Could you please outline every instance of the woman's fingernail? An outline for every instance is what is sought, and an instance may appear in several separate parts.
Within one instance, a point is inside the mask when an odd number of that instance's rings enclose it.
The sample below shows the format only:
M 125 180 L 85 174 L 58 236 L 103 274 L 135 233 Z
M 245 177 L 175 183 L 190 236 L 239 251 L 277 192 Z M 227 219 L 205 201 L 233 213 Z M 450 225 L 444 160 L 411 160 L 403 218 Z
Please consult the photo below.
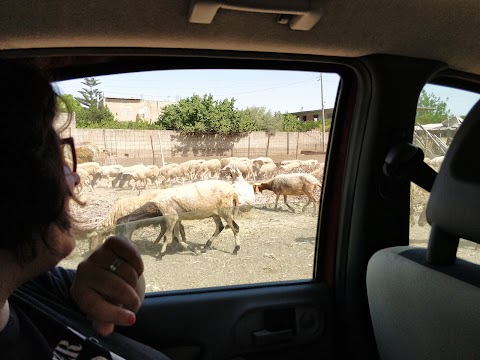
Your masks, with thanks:
M 128 322 L 130 326 L 131 325 L 135 324 L 136 320 L 136 315 L 134 314 L 130 314 L 128 318 Z

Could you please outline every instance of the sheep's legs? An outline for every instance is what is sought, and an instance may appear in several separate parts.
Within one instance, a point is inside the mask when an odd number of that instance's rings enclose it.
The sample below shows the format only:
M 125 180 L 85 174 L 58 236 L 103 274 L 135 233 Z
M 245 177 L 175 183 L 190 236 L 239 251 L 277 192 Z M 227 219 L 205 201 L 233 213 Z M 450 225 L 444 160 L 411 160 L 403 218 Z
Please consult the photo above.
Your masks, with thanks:
M 194 252 L 190 248 L 186 242 L 185 232 L 184 227 L 180 220 L 178 220 L 175 225 L 173 231 L 173 236 L 172 241 L 175 237 L 176 238 L 179 244 L 183 249 L 187 251 Z
M 290 206 L 287 202 L 287 195 L 283 195 L 285 205 L 293 212 L 295 212 L 294 208 Z M 275 205 L 274 209 L 276 210 L 278 205 L 278 202 L 281 194 L 277 194 L 276 197 Z
M 233 252 L 235 256 L 240 248 L 239 228 L 238 224 L 234 221 L 233 216 L 234 207 L 233 209 L 229 208 L 230 209 L 219 209 L 219 211 L 221 218 L 216 216 L 212 217 L 216 224 L 216 231 L 212 236 L 207 242 L 204 247 L 204 250 L 210 248 L 213 241 L 223 229 L 230 227 L 234 235 L 234 240 L 235 246 Z M 227 226 L 225 228 L 222 222 L 221 219 L 222 218 L 227 222 Z
M 233 253 L 235 256 L 240 248 L 239 228 L 239 227 L 237 223 L 231 217 L 227 217 L 225 218 L 224 218 L 228 225 L 232 230 L 234 235 L 234 240 L 235 246 L 233 252 Z
M 211 236 L 204 246 L 203 251 L 205 252 L 206 250 L 211 248 L 211 245 L 214 239 L 223 231 L 224 227 L 224 226 L 221 220 L 220 216 L 216 215 L 212 217 L 215 223 L 216 227 L 214 234 Z
M 276 194 L 276 198 L 275 205 L 274 209 L 276 210 L 278 205 L 279 197 L 280 199 L 280 194 Z
M 183 249 L 195 253 L 190 248 L 186 242 L 185 230 L 183 225 L 180 220 L 176 221 L 171 219 L 166 219 L 162 225 L 162 230 L 157 238 L 153 243 L 158 243 L 163 237 L 163 239 L 159 255 L 157 257 L 158 260 L 161 260 L 166 251 L 167 245 L 172 242 L 175 238 Z M 171 240 L 169 242 L 166 235 L 167 231 L 171 236 Z
M 308 205 L 313 202 L 314 210 L 316 210 L 316 203 L 315 199 L 312 194 L 308 194 L 307 192 L 308 202 L 303 206 L 302 211 L 303 212 L 304 212 Z
M 294 208 L 287 203 L 287 195 L 283 195 L 285 205 L 294 213 L 295 213 L 295 212 Z M 277 200 L 278 202 L 278 198 L 277 196 Z
M 177 222 L 178 225 L 181 238 L 181 241 L 177 234 L 173 236 L 175 237 L 176 236 L 179 243 L 184 242 L 182 243 L 186 243 L 186 237 L 184 228 L 183 223 L 182 225 L 180 221 Z M 160 233 L 154 241 L 155 244 L 159 242 L 162 238 L 163 236 L 163 241 L 166 241 L 166 234 L 167 228 L 164 223 L 161 223 L 161 231 Z M 183 248 L 183 244 L 181 244 L 182 246 Z

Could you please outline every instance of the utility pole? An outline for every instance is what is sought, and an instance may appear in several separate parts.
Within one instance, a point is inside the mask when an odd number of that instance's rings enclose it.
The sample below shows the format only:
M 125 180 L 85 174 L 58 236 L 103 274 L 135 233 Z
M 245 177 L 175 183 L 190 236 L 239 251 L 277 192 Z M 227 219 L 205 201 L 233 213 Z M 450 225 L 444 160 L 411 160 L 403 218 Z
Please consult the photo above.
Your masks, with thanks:
M 322 118 L 322 143 L 323 151 L 325 154 L 325 115 L 324 108 L 323 89 L 323 78 L 322 73 L 320 73 L 320 77 L 321 93 L 321 100 Z

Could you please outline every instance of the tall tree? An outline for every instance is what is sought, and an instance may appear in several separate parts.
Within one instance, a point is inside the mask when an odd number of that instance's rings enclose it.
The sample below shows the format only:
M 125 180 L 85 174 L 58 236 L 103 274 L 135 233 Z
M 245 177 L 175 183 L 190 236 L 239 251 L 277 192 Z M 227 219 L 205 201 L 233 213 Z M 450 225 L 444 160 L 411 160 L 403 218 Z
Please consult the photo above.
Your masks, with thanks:
M 90 108 L 97 107 L 99 100 L 101 100 L 101 93 L 96 87 L 102 83 L 94 78 L 90 78 L 86 77 L 82 83 L 82 84 L 87 86 L 78 92 L 83 96 L 81 97 L 74 97 L 80 104 L 86 108 Z
M 157 124 L 166 129 L 173 130 L 177 130 L 190 133 L 218 133 L 227 134 L 245 132 L 253 130 L 253 126 L 250 119 L 234 108 L 235 99 L 214 100 L 212 94 L 202 96 L 194 95 L 192 97 L 180 100 L 179 103 L 166 106 L 158 119 Z
M 447 107 L 447 103 L 433 93 L 428 93 L 424 88 L 420 95 L 417 106 L 417 114 L 416 119 L 417 123 L 422 124 L 426 124 L 441 123 L 453 115 Z

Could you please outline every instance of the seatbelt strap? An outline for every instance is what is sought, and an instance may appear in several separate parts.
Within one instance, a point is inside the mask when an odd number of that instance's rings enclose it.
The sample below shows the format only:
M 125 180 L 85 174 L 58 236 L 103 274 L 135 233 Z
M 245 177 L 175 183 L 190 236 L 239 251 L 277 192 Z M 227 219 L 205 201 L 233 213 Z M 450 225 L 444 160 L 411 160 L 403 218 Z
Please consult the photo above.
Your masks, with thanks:
M 422 160 L 424 160 L 424 153 L 422 149 L 410 143 L 401 143 L 392 148 L 388 153 L 384 162 L 383 171 L 385 175 L 396 178 L 398 180 L 407 180 L 412 182 L 429 192 L 431 191 L 437 172 Z

